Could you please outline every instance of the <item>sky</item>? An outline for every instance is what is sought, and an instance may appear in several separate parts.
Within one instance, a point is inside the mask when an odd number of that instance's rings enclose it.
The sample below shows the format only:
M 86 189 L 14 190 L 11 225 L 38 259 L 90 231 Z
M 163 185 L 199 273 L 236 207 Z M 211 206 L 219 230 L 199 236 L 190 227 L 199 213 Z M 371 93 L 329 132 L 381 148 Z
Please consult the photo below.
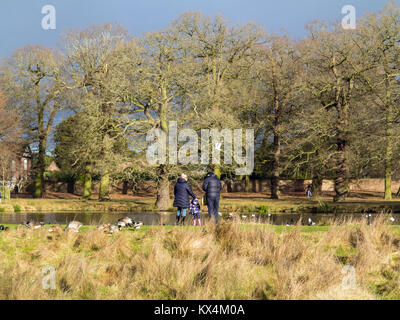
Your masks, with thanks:
M 269 32 L 280 34 L 284 29 L 290 37 L 301 38 L 306 34 L 305 25 L 314 20 L 339 21 L 343 19 L 342 8 L 347 5 L 352 5 L 356 10 L 357 19 L 368 12 L 377 12 L 385 6 L 386 0 L 0 0 L 0 58 L 7 58 L 17 49 L 28 44 L 40 44 L 51 47 L 60 46 L 60 35 L 74 28 L 82 29 L 89 25 L 113 22 L 120 24 L 129 30 L 132 35 L 139 36 L 144 33 L 162 29 L 166 27 L 181 14 L 188 11 L 197 11 L 209 15 L 219 14 L 223 16 L 234 24 L 239 23 L 256 22 L 260 24 Z M 42 13 L 42 8 L 47 5 L 51 5 L 55 8 L 56 20 L 55 30 L 43 30 L 42 25 L 42 19 L 47 15 Z M 55 124 L 59 123 L 67 114 L 62 112 L 56 116 Z M 49 143 L 51 149 L 53 145 L 52 138 Z M 396 0 L 397 5 L 400 5 L 400 0 Z
M 72 28 L 83 28 L 89 25 L 110 22 L 119 23 L 129 30 L 131 34 L 139 36 L 144 33 L 162 29 L 168 27 L 169 23 L 186 11 L 198 11 L 209 15 L 220 14 L 234 23 L 259 22 L 268 32 L 281 33 L 283 28 L 292 37 L 298 38 L 305 36 L 305 25 L 309 22 L 315 20 L 341 21 L 344 16 L 341 11 L 343 6 L 348 5 L 354 6 L 356 10 L 356 16 L 360 17 L 367 12 L 378 11 L 384 7 L 387 0 L 265 0 L 0 0 L 0 57 L 7 57 L 16 49 L 28 44 L 40 44 L 53 47 L 59 45 L 59 38 L 61 34 Z M 56 11 L 56 30 L 43 30 L 42 25 L 42 20 L 45 16 L 41 9 L 46 5 L 53 5 Z M 395 1 L 400 6 L 400 0 Z

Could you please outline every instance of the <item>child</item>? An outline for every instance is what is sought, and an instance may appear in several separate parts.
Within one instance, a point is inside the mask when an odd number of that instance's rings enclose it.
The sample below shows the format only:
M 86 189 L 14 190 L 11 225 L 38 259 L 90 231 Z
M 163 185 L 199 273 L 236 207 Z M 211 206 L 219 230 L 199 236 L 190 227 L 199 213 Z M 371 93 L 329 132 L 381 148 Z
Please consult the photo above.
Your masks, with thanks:
M 189 208 L 189 212 L 192 214 L 194 218 L 193 225 L 196 226 L 197 221 L 198 223 L 198 225 L 201 226 L 200 214 L 201 212 L 199 201 L 197 199 L 193 199 L 191 203 Z

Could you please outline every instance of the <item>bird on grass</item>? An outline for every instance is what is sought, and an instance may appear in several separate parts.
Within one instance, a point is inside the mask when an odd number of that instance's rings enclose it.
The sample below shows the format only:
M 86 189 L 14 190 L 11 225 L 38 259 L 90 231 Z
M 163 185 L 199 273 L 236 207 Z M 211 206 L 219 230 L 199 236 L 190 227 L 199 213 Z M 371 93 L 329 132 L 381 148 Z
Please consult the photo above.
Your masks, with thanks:
M 79 230 L 82 226 L 83 224 L 81 222 L 77 221 L 71 221 L 66 227 L 64 230 L 65 231 L 79 232 Z
M 59 225 L 55 225 L 51 226 L 49 229 L 48 227 L 48 232 L 52 233 L 53 232 L 59 232 L 63 231 L 62 227 Z
M 137 222 L 132 219 L 128 217 L 124 217 L 124 218 L 119 219 L 117 225 L 121 227 L 121 228 L 126 227 L 134 227 L 135 229 L 139 229 L 143 224 L 144 223 L 139 221 Z
M 110 234 L 118 232 L 121 230 L 121 226 L 113 224 L 108 223 L 108 224 L 99 225 L 98 230 L 103 231 L 106 233 L 110 233 Z
M 24 222 L 22 224 L 26 227 L 33 230 L 38 229 L 44 226 L 44 223 L 43 222 L 37 223 L 29 221 Z
M 311 220 L 313 219 L 309 218 L 308 219 L 308 225 L 310 226 L 314 226 L 316 223 Z

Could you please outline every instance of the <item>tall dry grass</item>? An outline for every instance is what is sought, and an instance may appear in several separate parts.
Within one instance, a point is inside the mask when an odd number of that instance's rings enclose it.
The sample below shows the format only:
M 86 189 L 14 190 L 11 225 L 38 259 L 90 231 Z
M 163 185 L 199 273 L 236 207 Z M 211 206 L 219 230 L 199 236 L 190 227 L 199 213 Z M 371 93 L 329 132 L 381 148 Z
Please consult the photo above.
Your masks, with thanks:
M 400 265 L 399 252 L 400 240 L 386 223 L 386 217 L 380 216 L 369 225 L 362 221 L 353 220 L 336 222 L 325 232 L 301 233 L 300 228 L 286 229 L 279 233 L 270 227 L 256 224 L 242 224 L 238 222 L 223 222 L 218 225 L 208 224 L 203 228 L 188 228 L 176 227 L 170 230 L 161 227 L 155 227 L 145 232 L 128 231 L 110 235 L 95 231 L 89 231 L 78 234 L 62 232 L 50 234 L 45 230 L 32 231 L 25 229 L 12 230 L 0 234 L 0 299 L 354 299 L 399 298 L 399 278 Z M 53 266 L 56 271 L 56 289 L 42 289 L 43 266 Z M 342 285 L 344 276 L 342 270 L 345 265 L 354 266 L 356 273 L 356 288 L 347 289 Z

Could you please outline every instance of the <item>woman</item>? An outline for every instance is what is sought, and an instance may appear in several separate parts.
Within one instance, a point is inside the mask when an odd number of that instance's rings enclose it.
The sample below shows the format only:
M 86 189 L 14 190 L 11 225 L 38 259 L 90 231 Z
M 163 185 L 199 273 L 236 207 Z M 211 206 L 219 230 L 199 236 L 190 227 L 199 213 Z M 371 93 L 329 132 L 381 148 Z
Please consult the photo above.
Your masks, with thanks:
M 194 199 L 196 199 L 196 197 L 187 181 L 188 177 L 183 173 L 180 178 L 178 178 L 177 182 L 174 188 L 174 201 L 173 206 L 178 208 L 176 218 L 176 224 L 179 224 L 180 217 L 182 216 L 182 224 L 183 226 L 186 216 L 187 210 L 190 206 L 190 202 L 189 195 Z

